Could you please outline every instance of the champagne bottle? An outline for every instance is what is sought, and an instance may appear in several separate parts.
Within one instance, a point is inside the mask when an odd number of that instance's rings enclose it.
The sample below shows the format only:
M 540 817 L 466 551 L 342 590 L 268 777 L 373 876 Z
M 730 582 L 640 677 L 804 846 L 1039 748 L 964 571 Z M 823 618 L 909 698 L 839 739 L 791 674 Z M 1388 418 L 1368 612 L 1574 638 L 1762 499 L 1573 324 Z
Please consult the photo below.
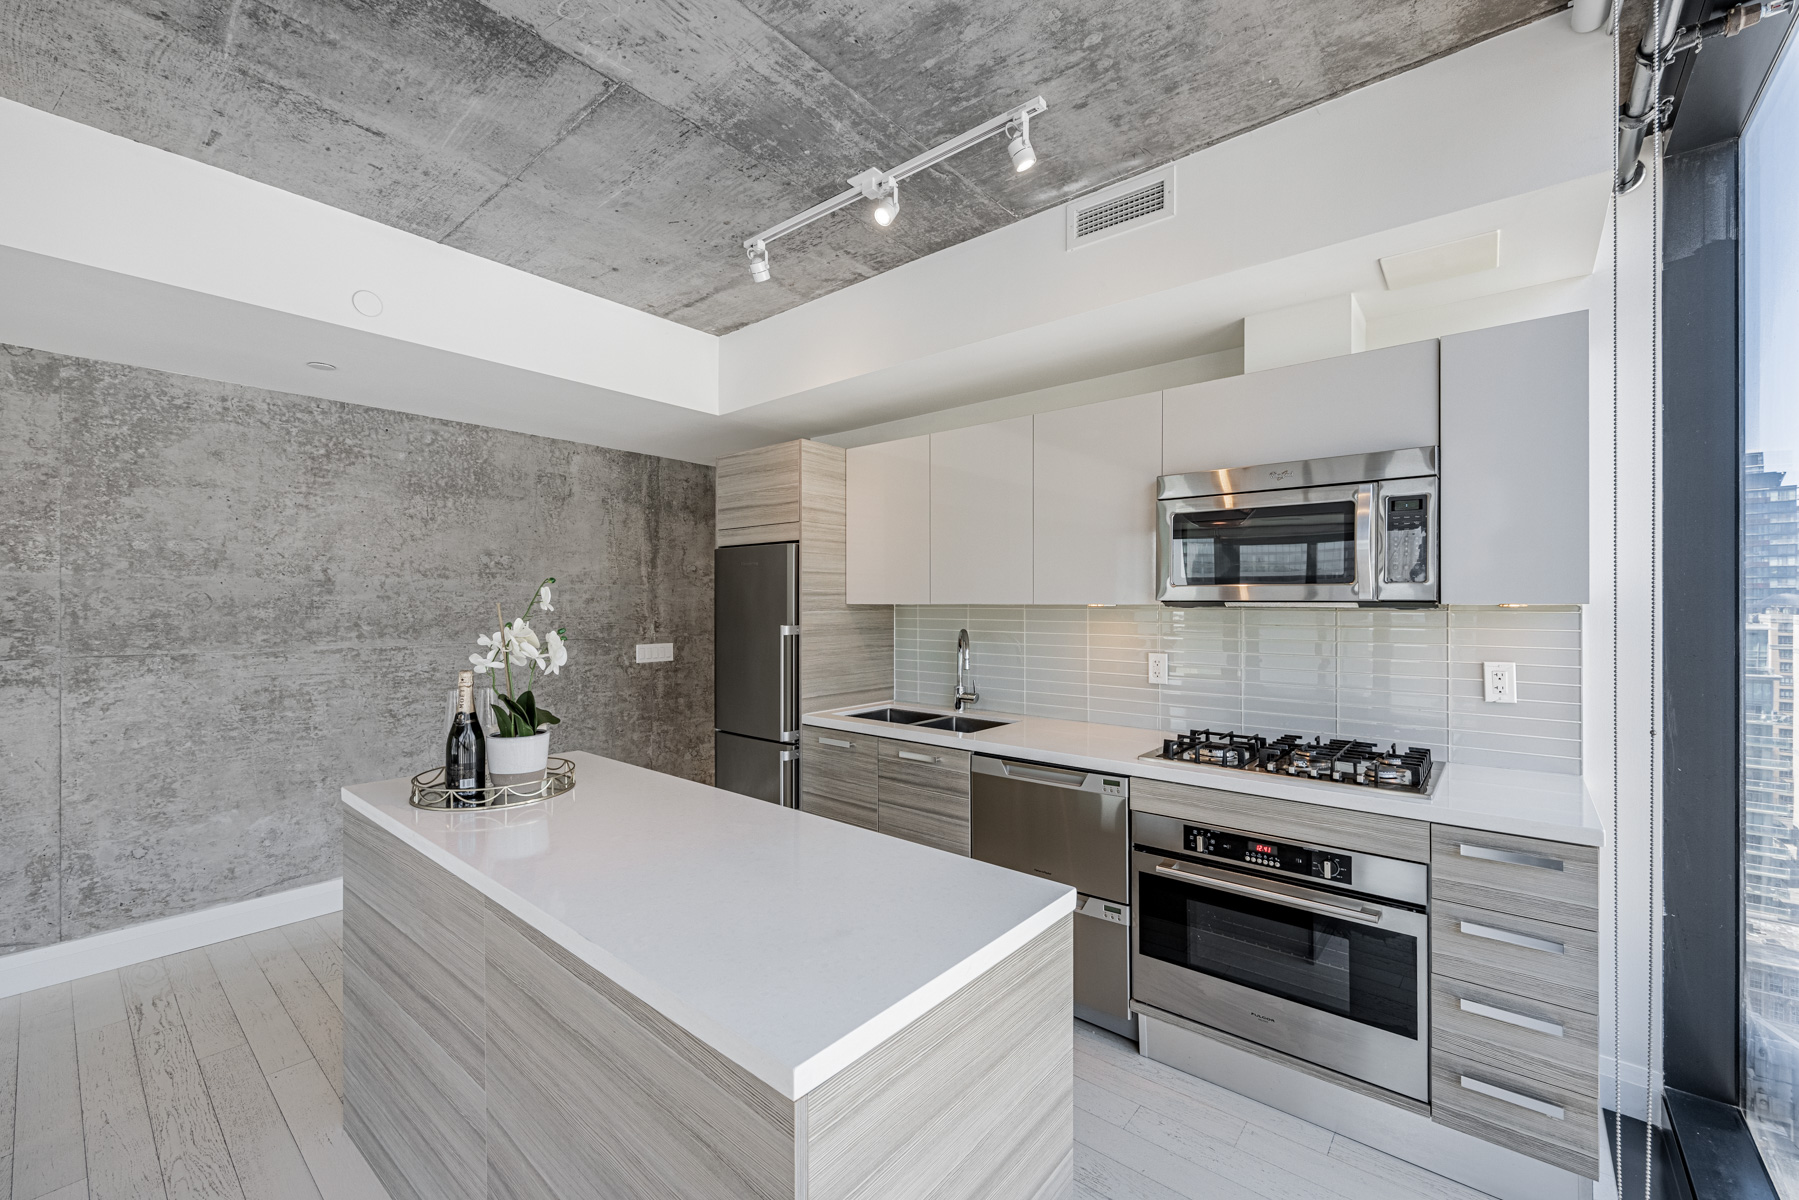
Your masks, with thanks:
M 466 670 L 458 674 L 458 704 L 447 739 L 445 757 L 444 787 L 452 789 L 452 805 L 458 807 L 476 806 L 483 802 L 479 790 L 487 785 L 484 736 L 474 710 L 474 672 Z

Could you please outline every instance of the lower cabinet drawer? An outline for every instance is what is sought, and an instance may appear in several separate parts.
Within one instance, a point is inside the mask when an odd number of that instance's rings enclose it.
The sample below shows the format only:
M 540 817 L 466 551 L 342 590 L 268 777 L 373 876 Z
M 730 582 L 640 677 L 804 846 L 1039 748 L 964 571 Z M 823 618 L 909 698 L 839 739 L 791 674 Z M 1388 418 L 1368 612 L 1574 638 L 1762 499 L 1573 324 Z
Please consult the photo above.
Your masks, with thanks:
M 899 783 L 883 777 L 879 791 L 879 832 L 965 856 L 971 854 L 971 812 L 968 795 Z
M 879 828 L 881 832 L 965 856 L 971 853 L 970 752 L 881 738 L 879 749 Z
M 1597 934 L 1593 931 L 1450 903 L 1433 902 L 1431 914 L 1431 972 L 1509 993 L 1531 997 L 1558 1006 L 1595 1014 L 1598 1010 Z
M 1597 1096 L 1551 1085 L 1541 1080 L 1504 1071 L 1487 1064 L 1432 1049 L 1431 1120 L 1594 1180 L 1598 1177 L 1599 1115 Z
M 879 739 L 879 772 L 881 780 L 960 795 L 965 798 L 970 795 L 970 752 L 888 739 Z
M 808 729 L 802 733 L 800 763 L 800 810 L 870 829 L 877 829 L 878 737 Z
M 1513 1076 L 1537 1080 L 1565 1092 L 1596 1096 L 1598 1091 L 1597 1060 L 1598 1021 L 1595 1015 L 1441 976 L 1432 977 L 1431 1042 L 1433 1053 L 1482 1064 Z

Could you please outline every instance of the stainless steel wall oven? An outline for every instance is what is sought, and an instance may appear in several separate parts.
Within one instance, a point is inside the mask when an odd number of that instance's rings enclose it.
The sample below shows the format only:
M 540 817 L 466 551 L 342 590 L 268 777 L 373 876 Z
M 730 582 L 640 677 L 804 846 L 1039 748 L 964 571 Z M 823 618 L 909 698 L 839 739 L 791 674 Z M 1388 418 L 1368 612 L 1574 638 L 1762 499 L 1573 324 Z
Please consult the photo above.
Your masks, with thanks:
M 1132 814 L 1132 996 L 1134 1000 L 1423 1102 L 1429 1096 L 1427 868 L 1423 864 L 1285 841 L 1138 811 Z
M 1433 604 L 1439 599 L 1436 448 L 1418 448 L 1162 477 L 1158 481 L 1158 594 L 1168 604 L 1268 603 Z

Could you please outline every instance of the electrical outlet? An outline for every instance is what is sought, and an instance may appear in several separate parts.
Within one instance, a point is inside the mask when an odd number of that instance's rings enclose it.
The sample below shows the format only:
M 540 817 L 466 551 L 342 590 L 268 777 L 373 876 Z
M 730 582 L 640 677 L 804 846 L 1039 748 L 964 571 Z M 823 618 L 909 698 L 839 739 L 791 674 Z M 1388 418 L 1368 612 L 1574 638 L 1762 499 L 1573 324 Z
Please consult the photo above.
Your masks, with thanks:
M 674 647 L 672 643 L 656 643 L 654 644 L 637 644 L 636 649 L 636 663 L 665 662 L 674 661 Z
M 1517 677 L 1516 664 L 1511 662 L 1484 662 L 1483 666 L 1484 698 L 1487 703 L 1517 703 Z
M 1168 653 L 1148 653 L 1148 682 L 1160 685 L 1168 683 Z

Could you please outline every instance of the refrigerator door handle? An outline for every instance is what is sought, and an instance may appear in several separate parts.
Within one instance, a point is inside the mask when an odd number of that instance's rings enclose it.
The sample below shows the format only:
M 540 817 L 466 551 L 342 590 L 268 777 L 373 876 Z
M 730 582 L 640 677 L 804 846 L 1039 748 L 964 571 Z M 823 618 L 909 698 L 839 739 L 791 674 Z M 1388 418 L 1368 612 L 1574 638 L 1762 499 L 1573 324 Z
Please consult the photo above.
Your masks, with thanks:
M 799 805 L 799 794 L 798 777 L 800 752 L 797 748 L 788 749 L 779 750 L 779 774 L 780 802 L 782 806 L 797 809 Z
M 781 721 L 780 740 L 787 742 L 798 741 L 800 724 L 799 703 L 794 677 L 797 673 L 798 641 L 800 634 L 800 625 L 780 625 L 779 674 Z

